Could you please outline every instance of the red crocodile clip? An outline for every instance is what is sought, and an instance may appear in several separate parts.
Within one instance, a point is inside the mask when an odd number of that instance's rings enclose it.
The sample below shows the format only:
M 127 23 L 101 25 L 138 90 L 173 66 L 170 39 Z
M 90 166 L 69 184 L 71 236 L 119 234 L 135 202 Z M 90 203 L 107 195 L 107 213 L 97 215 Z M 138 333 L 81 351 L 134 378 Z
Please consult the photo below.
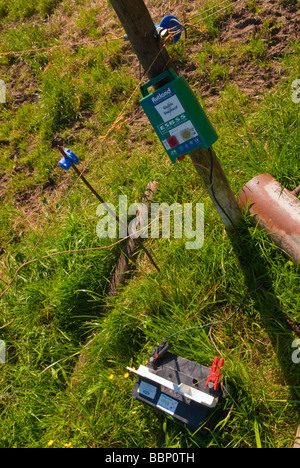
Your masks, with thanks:
M 218 388 L 219 383 L 220 371 L 224 363 L 224 359 L 222 358 L 219 362 L 219 358 L 217 357 L 215 357 L 213 363 L 207 380 L 205 386 L 208 386 L 209 382 L 214 382 L 214 390 L 217 390 Z

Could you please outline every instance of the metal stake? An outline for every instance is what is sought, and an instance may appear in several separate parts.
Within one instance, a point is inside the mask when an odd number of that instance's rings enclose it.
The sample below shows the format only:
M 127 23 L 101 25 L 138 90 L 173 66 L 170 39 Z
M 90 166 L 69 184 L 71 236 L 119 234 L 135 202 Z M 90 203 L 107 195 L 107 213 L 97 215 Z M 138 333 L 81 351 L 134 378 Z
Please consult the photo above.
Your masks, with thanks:
M 76 166 L 75 164 L 71 164 L 73 169 L 76 174 L 83 182 L 94 195 L 106 208 L 115 218 L 120 225 L 121 223 L 124 227 L 125 225 L 120 220 L 118 215 L 111 210 L 100 195 L 92 186 L 87 180 Z M 139 247 L 141 247 L 148 257 L 153 266 L 160 272 L 160 270 L 149 251 L 148 250 L 143 244 L 140 238 L 139 237 L 135 239 L 134 239 L 137 243 Z M 66 158 L 68 158 L 64 148 L 59 146 L 58 145 L 58 149 L 62 155 Z M 127 230 L 127 225 L 126 228 Z

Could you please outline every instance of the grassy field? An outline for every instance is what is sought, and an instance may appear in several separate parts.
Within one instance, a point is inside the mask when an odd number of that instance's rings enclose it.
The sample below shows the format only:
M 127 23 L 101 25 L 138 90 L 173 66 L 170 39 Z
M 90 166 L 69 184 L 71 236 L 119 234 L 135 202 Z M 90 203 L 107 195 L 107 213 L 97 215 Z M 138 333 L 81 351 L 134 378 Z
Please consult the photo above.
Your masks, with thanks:
M 250 285 L 240 268 L 236 237 L 227 234 L 188 156 L 181 164 L 172 165 L 142 111 L 139 102 L 140 68 L 108 1 L 75 0 L 0 0 L 0 76 L 7 84 L 7 104 L 0 104 L 0 264 L 1 270 L 0 339 L 5 341 L 8 361 L 0 366 L 0 448 L 72 447 L 77 448 L 214 448 L 292 447 L 299 420 L 300 386 L 300 365 L 292 362 L 294 336 L 282 318 L 282 311 L 300 323 L 299 269 L 268 237 L 245 220 L 244 252 L 256 282 Z M 299 105 L 292 101 L 292 82 L 300 77 L 299 8 L 298 0 L 241 0 L 221 9 L 216 1 L 146 1 L 155 22 L 172 12 L 187 23 L 187 38 L 168 50 L 204 106 L 220 137 L 214 147 L 235 193 L 255 175 L 269 173 L 291 191 L 299 184 L 300 148 Z M 158 273 L 141 250 L 136 252 L 128 280 L 111 301 L 109 312 L 98 316 L 121 246 L 112 239 L 100 240 L 96 234 L 98 201 L 71 171 L 65 172 L 59 166 L 59 143 L 71 148 L 80 158 L 86 176 L 106 201 L 117 204 L 119 195 L 128 195 L 128 204 L 140 201 L 150 180 L 159 181 L 154 202 L 205 203 L 205 240 L 201 250 L 185 250 L 185 239 L 154 239 L 145 241 L 161 269 Z M 210 367 L 214 356 L 225 357 L 224 380 L 233 391 L 217 410 L 213 427 L 205 438 L 132 399 L 131 393 L 136 379 L 125 368 L 145 364 L 154 346 L 175 332 L 229 318 L 235 312 L 229 322 L 179 333 L 171 339 L 175 353 Z M 17 270 L 27 261 L 64 251 L 97 248 L 103 249 L 46 257 Z M 84 361 L 75 379 L 70 378 L 80 355 Z M 121 121 L 111 127 L 127 102 Z M 263 293 L 258 285 L 268 286 L 268 293 Z

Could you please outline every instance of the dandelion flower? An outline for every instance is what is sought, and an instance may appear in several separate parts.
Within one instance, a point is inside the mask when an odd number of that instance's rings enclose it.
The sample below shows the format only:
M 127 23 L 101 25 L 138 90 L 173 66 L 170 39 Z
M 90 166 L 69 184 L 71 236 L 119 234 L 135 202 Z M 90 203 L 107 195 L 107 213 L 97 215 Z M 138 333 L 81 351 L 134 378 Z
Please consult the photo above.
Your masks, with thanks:
M 129 376 L 129 372 L 127 372 L 124 374 L 124 378 L 128 378 Z
M 113 373 L 112 375 L 111 373 L 108 378 L 110 379 L 108 380 L 112 380 L 114 377 Z
M 64 443 L 64 447 L 68 448 L 72 448 L 72 443 L 70 442 L 65 444 Z
M 54 440 L 50 440 L 48 443 L 49 448 L 50 447 L 54 444 Z

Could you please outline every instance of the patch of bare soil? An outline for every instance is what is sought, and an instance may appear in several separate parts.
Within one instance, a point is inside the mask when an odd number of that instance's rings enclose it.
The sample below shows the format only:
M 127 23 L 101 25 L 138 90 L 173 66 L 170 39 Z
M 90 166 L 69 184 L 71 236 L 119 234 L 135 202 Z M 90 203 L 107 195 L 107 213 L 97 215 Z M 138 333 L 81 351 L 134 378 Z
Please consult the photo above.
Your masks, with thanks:
M 34 223 L 37 223 L 39 215 L 46 211 L 50 211 L 54 210 L 53 206 L 56 204 L 65 193 L 70 183 L 68 175 L 66 176 L 62 182 L 57 182 L 51 181 L 43 186 L 35 188 L 21 192 L 16 196 L 15 203 L 17 208 L 22 209 L 23 213 L 28 217 L 29 215 Z
M 265 24 L 269 31 L 271 40 L 268 45 L 268 49 L 270 56 L 283 52 L 287 44 L 287 40 L 293 41 L 299 39 L 299 6 L 277 1 L 279 0 L 258 0 L 256 3 L 257 7 L 257 11 L 252 11 L 246 8 L 247 2 L 243 1 L 237 2 L 230 20 L 223 25 L 220 40 L 244 42 L 251 34 L 260 32 L 260 28 Z
M 4 175 L 0 177 L 0 203 L 3 203 L 4 197 L 5 197 L 6 187 L 11 177 L 10 175 L 6 174 L 4 174 Z
M 229 64 L 230 81 L 235 84 L 244 92 L 255 97 L 261 95 L 265 90 L 275 87 L 282 78 L 283 68 L 280 60 L 286 52 L 291 50 L 290 43 L 300 39 L 300 14 L 298 5 L 276 0 L 257 0 L 254 6 L 250 8 L 250 2 L 246 0 L 237 0 L 234 4 L 232 14 L 219 24 L 219 37 L 214 41 L 221 46 L 229 46 L 232 54 L 218 59 L 221 64 Z M 217 88 L 202 77 L 198 82 L 202 96 L 213 102 L 224 84 L 221 79 Z M 254 39 L 260 40 L 264 45 L 264 50 L 260 57 L 254 49 Z M 185 71 L 193 78 L 197 66 L 192 59 Z M 202 45 L 199 40 L 189 51 L 191 57 L 202 49 Z M 241 50 L 247 46 L 247 53 L 242 54 Z
M 300 18 L 299 9 L 294 5 L 289 5 L 272 0 L 264 0 L 256 3 L 260 11 L 251 14 L 245 9 L 244 2 L 240 2 L 236 7 L 229 22 L 222 27 L 220 41 L 224 42 L 229 41 L 236 43 L 237 47 L 241 43 L 245 43 L 252 37 L 261 37 L 266 44 L 264 62 L 267 63 L 267 67 L 249 61 L 244 58 L 239 60 L 239 70 L 244 70 L 243 81 L 236 76 L 236 81 L 241 88 L 245 87 L 256 94 L 260 92 L 262 87 L 271 88 L 277 84 L 281 76 L 280 72 L 281 68 L 280 59 L 290 48 L 290 43 L 300 38 Z

